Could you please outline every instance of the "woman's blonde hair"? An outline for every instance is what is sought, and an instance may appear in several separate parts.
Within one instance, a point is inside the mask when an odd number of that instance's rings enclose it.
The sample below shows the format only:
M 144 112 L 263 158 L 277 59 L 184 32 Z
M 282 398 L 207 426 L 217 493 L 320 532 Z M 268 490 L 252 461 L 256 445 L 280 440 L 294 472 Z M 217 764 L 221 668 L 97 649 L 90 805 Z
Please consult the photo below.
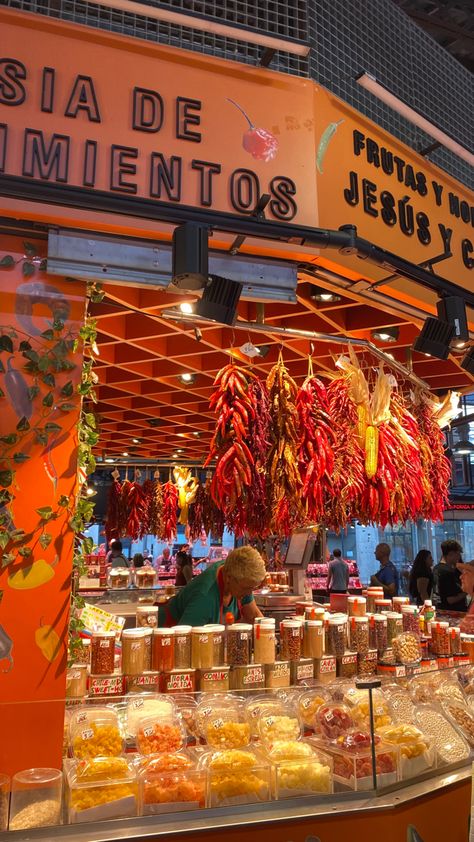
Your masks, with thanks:
M 266 570 L 264 562 L 259 552 L 255 549 L 249 546 L 243 546 L 230 552 L 224 563 L 223 569 L 226 574 L 236 580 L 248 582 L 252 587 L 256 587 L 261 584 L 266 574 Z

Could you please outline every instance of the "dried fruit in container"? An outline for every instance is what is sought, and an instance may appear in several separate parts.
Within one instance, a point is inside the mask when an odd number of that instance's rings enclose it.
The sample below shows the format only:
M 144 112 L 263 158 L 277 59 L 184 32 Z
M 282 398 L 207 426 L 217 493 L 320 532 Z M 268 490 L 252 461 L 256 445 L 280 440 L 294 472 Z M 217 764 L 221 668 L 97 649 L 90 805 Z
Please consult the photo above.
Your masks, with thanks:
M 178 751 L 183 745 L 185 738 L 184 730 L 180 719 L 175 717 L 147 716 L 139 720 L 136 733 L 137 750 L 143 755 L 157 754 L 161 753 L 168 754 Z

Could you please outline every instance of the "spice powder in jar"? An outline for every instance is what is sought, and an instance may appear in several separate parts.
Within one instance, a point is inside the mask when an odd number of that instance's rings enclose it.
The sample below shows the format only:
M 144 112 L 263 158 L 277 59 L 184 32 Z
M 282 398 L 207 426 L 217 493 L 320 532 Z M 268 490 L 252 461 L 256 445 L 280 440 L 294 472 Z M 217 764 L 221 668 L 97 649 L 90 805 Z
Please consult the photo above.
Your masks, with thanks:
M 272 624 L 267 622 L 254 625 L 254 659 L 257 664 L 271 664 L 275 662 L 276 654 L 275 620 Z
M 327 641 L 327 649 L 328 653 L 340 658 L 344 655 L 346 646 L 346 639 L 347 617 L 341 615 L 338 617 L 331 617 L 328 622 Z
M 213 651 L 213 666 L 220 666 L 225 664 L 225 626 L 218 624 L 208 624 L 203 627 L 212 633 Z
M 303 627 L 303 657 L 313 659 L 322 657 L 324 648 L 324 632 L 322 620 L 306 620 Z
M 96 675 L 111 675 L 114 671 L 115 641 L 115 632 L 111 631 L 92 633 L 91 644 L 91 674 Z
M 212 630 L 203 626 L 197 626 L 192 628 L 191 639 L 192 668 L 197 669 L 211 669 L 214 665 L 214 653 L 213 634 Z
M 174 634 L 172 628 L 157 628 L 153 630 L 152 670 L 163 672 L 167 672 L 174 669 Z
M 365 597 L 353 596 L 349 596 L 347 600 L 347 608 L 349 617 L 364 616 L 366 615 L 367 607 L 367 601 Z
M 122 648 L 122 673 L 125 675 L 137 675 L 143 673 L 145 666 L 145 641 L 142 629 L 124 629 L 121 636 Z
M 251 658 L 251 650 L 252 632 L 253 628 L 251 624 L 237 623 L 228 627 L 226 632 L 227 654 L 227 661 L 229 665 L 249 665 Z
M 174 660 L 176 669 L 187 669 L 191 667 L 191 639 L 192 627 L 189 625 L 179 625 L 173 627 L 172 631 L 174 635 Z

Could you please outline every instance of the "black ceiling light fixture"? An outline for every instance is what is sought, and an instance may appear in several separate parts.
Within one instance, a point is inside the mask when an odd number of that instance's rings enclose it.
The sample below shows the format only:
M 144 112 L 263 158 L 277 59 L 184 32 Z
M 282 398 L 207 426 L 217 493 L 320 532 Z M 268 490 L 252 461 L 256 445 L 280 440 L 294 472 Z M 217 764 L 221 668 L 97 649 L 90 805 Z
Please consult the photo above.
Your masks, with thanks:
M 398 326 L 392 326 L 388 327 L 384 327 L 379 329 L 372 330 L 371 335 L 373 339 L 387 343 L 392 343 L 396 342 L 399 338 L 400 330 Z
M 195 304 L 195 311 L 196 315 L 224 324 L 230 325 L 234 324 L 238 304 L 243 288 L 242 284 L 213 274 L 210 281 L 204 290 L 201 299 Z
M 468 372 L 469 374 L 474 375 L 474 346 L 469 349 L 469 350 L 463 358 L 460 364 L 461 368 Z
M 413 346 L 413 350 L 444 360 L 448 358 L 450 350 L 450 344 L 454 334 L 454 327 L 453 325 L 434 317 L 428 317 L 425 322 L 421 331 Z
M 175 228 L 173 232 L 172 247 L 172 272 L 173 284 L 180 289 L 189 290 L 199 290 L 204 288 L 208 282 L 209 271 L 208 240 L 209 229 L 206 225 L 188 222 Z
M 437 303 L 438 318 L 447 323 L 453 326 L 452 346 L 459 349 L 463 348 L 469 340 L 469 329 L 468 325 L 466 307 L 464 299 L 458 296 L 442 296 Z

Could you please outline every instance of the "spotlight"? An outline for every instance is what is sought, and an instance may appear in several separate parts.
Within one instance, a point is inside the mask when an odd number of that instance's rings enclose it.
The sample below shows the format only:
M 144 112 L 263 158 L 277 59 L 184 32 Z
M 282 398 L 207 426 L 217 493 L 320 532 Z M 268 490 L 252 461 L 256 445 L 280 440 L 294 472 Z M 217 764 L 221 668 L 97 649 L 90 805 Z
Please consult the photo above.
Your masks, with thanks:
M 109 457 L 109 458 L 104 459 L 106 460 L 104 461 L 109 464 L 113 464 L 114 463 L 114 459 Z
M 326 303 L 331 302 L 336 302 L 341 300 L 341 296 L 326 289 L 311 285 L 310 298 L 315 301 Z
M 201 330 L 197 327 L 194 327 L 194 335 L 197 342 L 200 342 L 202 339 L 202 334 Z
M 193 431 L 193 435 L 196 437 L 200 437 L 201 433 L 198 431 Z
M 196 314 L 202 317 L 207 318 L 222 324 L 233 325 L 235 320 L 237 307 L 239 301 L 243 286 L 242 284 L 219 276 L 213 275 L 210 282 L 204 289 L 201 299 L 197 302 L 195 310 Z
M 450 342 L 454 334 L 454 326 L 436 318 L 428 317 L 425 322 L 421 331 L 413 346 L 414 350 L 443 360 L 448 358 Z
M 400 331 L 398 327 L 385 327 L 378 330 L 373 330 L 371 333 L 372 338 L 386 343 L 392 343 L 398 340 Z
M 124 457 L 128 457 L 129 455 L 129 453 L 125 451 L 126 452 L 122 452 L 122 456 Z
M 460 364 L 460 366 L 470 374 L 474 374 L 474 345 L 467 353 L 463 358 Z
M 206 286 L 209 274 L 208 245 L 208 227 L 197 223 L 186 223 L 175 228 L 173 233 L 172 248 L 172 276 L 174 285 L 181 289 L 190 290 L 199 290 Z
M 188 302 L 184 302 L 179 305 L 179 307 L 180 311 L 185 314 L 192 314 L 194 310 L 194 306 L 192 303 Z
M 182 384 L 187 385 L 191 385 L 195 382 L 196 378 L 196 374 L 192 373 L 187 373 L 187 372 L 178 376 L 178 379 Z
M 469 455 L 474 453 L 474 444 L 467 440 L 461 440 L 455 444 L 453 444 L 452 448 L 452 452 L 456 455 Z
M 448 323 L 453 326 L 454 330 L 453 337 L 455 341 L 455 347 L 464 347 L 456 343 L 461 342 L 463 343 L 469 340 L 469 330 L 467 321 L 466 306 L 464 300 L 458 296 L 445 296 L 440 299 L 437 304 L 437 310 L 439 319 Z
M 140 439 L 136 438 L 133 438 L 132 441 L 135 444 L 140 444 Z
M 86 490 L 86 495 L 88 496 L 92 496 L 96 494 L 96 492 L 94 488 L 90 486 L 88 486 Z

